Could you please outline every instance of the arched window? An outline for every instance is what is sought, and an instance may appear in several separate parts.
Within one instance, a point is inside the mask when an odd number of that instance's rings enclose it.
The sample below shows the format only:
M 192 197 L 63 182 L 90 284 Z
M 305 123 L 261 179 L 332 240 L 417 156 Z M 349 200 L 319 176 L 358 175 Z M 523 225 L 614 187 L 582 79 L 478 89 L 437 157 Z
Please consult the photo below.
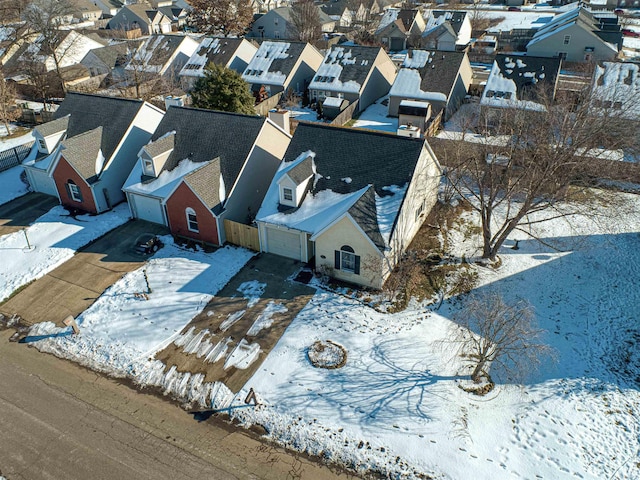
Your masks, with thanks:
M 82 203 L 82 194 L 79 187 L 76 184 L 71 178 L 67 182 L 67 188 L 69 195 L 70 198 L 74 201 Z
M 360 273 L 360 256 L 356 255 L 354 249 L 348 245 L 343 245 L 340 249 L 335 251 L 335 269 L 353 273 L 358 274 Z
M 188 208 L 185 210 L 188 229 L 188 230 L 194 232 L 199 232 L 198 223 L 196 213 L 192 208 Z

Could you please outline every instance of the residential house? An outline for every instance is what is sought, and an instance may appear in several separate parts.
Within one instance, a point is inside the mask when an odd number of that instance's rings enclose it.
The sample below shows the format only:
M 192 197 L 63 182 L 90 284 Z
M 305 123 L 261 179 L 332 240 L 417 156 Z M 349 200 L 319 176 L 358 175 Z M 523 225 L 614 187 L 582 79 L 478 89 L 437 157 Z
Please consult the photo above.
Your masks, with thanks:
M 186 92 L 193 88 L 195 81 L 205 75 L 204 71 L 206 66 L 212 63 L 229 68 L 239 73 L 243 73 L 251 60 L 257 52 L 257 48 L 253 43 L 242 38 L 218 37 L 204 37 L 195 51 L 191 56 L 182 69 L 179 74 L 182 87 Z
M 640 64 L 627 62 L 603 62 L 595 67 L 591 100 L 595 112 L 599 114 L 614 115 L 638 122 L 640 118 Z
M 428 36 L 434 28 L 448 22 L 456 36 L 456 45 L 457 49 L 462 49 L 469 44 L 471 40 L 472 28 L 469 16 L 467 12 L 463 10 L 432 10 L 427 12 L 426 24 L 423 35 Z
M 121 8 L 122 8 L 124 4 L 121 0 L 91 0 L 98 8 L 100 8 L 104 15 L 108 17 L 112 17 L 116 15 Z
M 149 143 L 139 150 L 138 159 L 123 189 L 126 194 L 133 217 L 169 226 L 173 234 L 220 246 L 225 241 L 224 219 L 250 224 L 258 210 L 271 180 L 290 141 L 291 137 L 267 118 L 183 107 L 170 107 Z
M 561 15 L 557 16 L 543 27 L 539 28 L 531 40 L 526 46 L 527 54 L 542 57 L 558 57 L 569 62 L 594 62 L 615 60 L 622 46 L 622 35 L 616 14 L 601 14 L 597 18 L 584 7 L 580 6 Z
M 421 48 L 432 50 L 449 51 L 457 51 L 457 45 L 458 37 L 450 22 L 446 21 L 441 23 L 425 28 L 420 42 Z
M 289 2 L 286 0 L 250 0 L 253 10 L 254 14 L 264 14 L 274 9 L 281 7 L 287 6 Z
M 97 40 L 74 30 L 67 30 L 58 40 L 57 44 L 53 48 L 60 68 L 78 64 L 90 50 L 103 47 L 105 45 Z M 43 66 L 46 71 L 51 71 L 56 70 L 56 63 L 50 47 L 44 44 L 44 38 L 40 35 L 24 50 L 17 60 L 18 64 L 22 62 L 34 61 Z
M 312 263 L 317 271 L 347 282 L 379 289 L 406 249 L 436 201 L 441 170 L 428 142 L 368 131 L 340 128 L 308 123 L 300 123 L 285 154 L 283 163 L 274 178 L 256 218 L 259 230 L 261 250 L 299 261 Z
M 70 92 L 55 113 L 53 121 L 37 126 L 34 130 L 35 142 L 30 153 L 23 163 L 27 178 L 33 190 L 58 197 L 63 205 L 94 213 L 100 213 L 125 200 L 121 188 L 136 159 L 136 153 L 149 139 L 163 116 L 163 111 L 141 100 L 108 97 Z
M 125 42 L 90 50 L 79 63 L 88 69 L 91 77 L 99 85 L 108 75 L 115 82 L 124 80 L 124 66 L 128 63 L 130 51 L 129 45 Z
M 555 97 L 562 60 L 560 58 L 536 57 L 527 55 L 509 54 L 497 54 L 480 100 L 481 105 L 491 107 L 524 109 L 531 110 L 541 110 L 545 108 L 538 100 L 542 89 L 547 90 L 543 93 L 551 98 Z
M 252 91 L 257 94 L 264 88 L 266 95 L 271 96 L 284 91 L 291 90 L 299 93 L 303 93 L 323 61 L 323 55 L 312 45 L 303 42 L 263 41 L 252 59 L 242 74 L 242 78 L 249 83 Z
M 317 101 L 322 101 L 329 97 L 345 98 L 352 103 L 357 100 L 359 101 L 357 112 L 362 111 L 381 97 L 387 94 L 395 79 L 396 73 L 396 66 L 386 52 L 381 47 L 357 46 L 341 46 L 333 45 L 327 53 L 323 62 L 309 86 L 310 98 Z
M 444 110 L 443 118 L 447 120 L 455 113 L 467 94 L 472 81 L 473 72 L 466 52 L 446 51 L 410 50 L 390 90 L 388 110 L 389 116 L 398 116 L 398 109 L 402 100 L 426 101 L 430 103 L 434 113 Z
M 87 21 L 94 22 L 100 19 L 103 13 L 100 7 L 99 7 L 90 0 L 72 0 L 71 4 L 73 8 L 74 13 L 74 17 L 82 21 Z
M 260 39 L 275 39 L 294 40 L 297 38 L 294 24 L 292 18 L 292 8 L 288 6 L 284 6 L 272 10 L 256 19 L 251 28 L 251 30 L 247 36 Z M 334 31 L 336 22 L 319 8 L 319 18 L 321 25 L 322 32 L 329 33 Z
M 335 26 L 345 28 L 362 27 L 369 29 L 371 26 L 376 27 L 379 22 L 379 18 L 386 10 L 402 3 L 395 0 L 364 0 L 360 1 L 348 0 L 333 0 L 328 2 L 323 2 L 320 8 L 328 15 L 337 22 Z
M 399 51 L 404 50 L 411 46 L 416 46 L 426 26 L 421 12 L 417 9 L 388 9 L 384 14 L 374 35 L 389 51 Z
M 108 28 L 112 30 L 120 30 L 124 32 L 140 29 L 142 35 L 159 34 L 171 33 L 172 20 L 161 12 L 152 8 L 146 4 L 141 3 L 139 4 L 130 4 L 123 7 L 115 14 L 108 23 Z
M 165 16 L 171 20 L 172 31 L 173 30 L 177 31 L 182 29 L 186 26 L 188 18 L 189 13 L 188 9 L 170 3 L 167 5 L 158 6 L 157 9 Z
M 177 82 L 179 73 L 198 47 L 198 42 L 188 36 L 182 35 L 152 35 L 145 39 L 133 55 L 130 61 L 125 68 L 125 72 L 140 72 L 156 74 L 166 77 Z

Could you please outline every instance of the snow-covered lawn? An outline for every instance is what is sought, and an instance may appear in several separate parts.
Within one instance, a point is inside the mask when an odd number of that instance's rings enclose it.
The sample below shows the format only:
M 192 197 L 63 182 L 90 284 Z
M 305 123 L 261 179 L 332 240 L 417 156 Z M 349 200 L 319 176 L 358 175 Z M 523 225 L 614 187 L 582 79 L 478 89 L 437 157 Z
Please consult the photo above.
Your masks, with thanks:
M 378 130 L 388 132 L 396 133 L 398 126 L 398 118 L 387 117 L 388 111 L 388 107 L 382 103 L 387 98 L 386 96 L 379 99 L 365 110 L 360 115 L 353 125 L 354 128 L 363 128 L 373 130 Z
M 544 244 L 519 231 L 509 241 L 520 239 L 518 251 L 505 247 L 501 252 L 502 266 L 496 270 L 478 267 L 479 290 L 500 290 L 507 299 L 525 298 L 532 303 L 541 326 L 548 331 L 545 338 L 558 352 L 558 364 L 548 363 L 524 387 L 499 382 L 487 397 L 477 397 L 460 390 L 461 363 L 444 339 L 464 298 L 446 300 L 439 310 L 412 302 L 404 312 L 384 315 L 352 299 L 320 290 L 299 314 L 269 356 L 235 399 L 222 383 L 206 384 L 202 374 L 179 373 L 145 357 L 172 339 L 252 254 L 239 249 L 221 249 L 212 254 L 187 252 L 169 244 L 145 266 L 152 292 L 145 299 L 146 286 L 142 270 L 130 273 L 103 294 L 101 298 L 79 318 L 82 333 L 77 337 L 46 323 L 31 330 L 31 337 L 52 336 L 34 343 L 39 348 L 119 376 L 127 375 L 144 385 L 161 385 L 165 391 L 203 405 L 242 405 L 249 388 L 253 388 L 262 405 L 231 411 L 244 422 L 264 424 L 271 438 L 287 446 L 323 456 L 360 469 L 375 468 L 394 478 L 415 478 L 423 474 L 452 479 L 561 478 L 640 478 L 639 449 L 640 383 L 640 290 L 636 287 L 640 268 L 640 196 L 618 193 L 619 203 L 597 203 L 598 217 L 575 217 L 570 225 L 562 218 L 539 224 L 535 234 Z M 332 370 L 313 368 L 307 357 L 307 349 L 317 340 L 331 340 L 345 347 L 349 358 L 343 368 Z M 478 254 L 476 241 L 461 232 L 451 231 L 451 254 L 471 258 Z
M 17 166 L 4 171 L 0 172 L 0 206 L 10 201 L 27 193 L 28 191 L 28 187 L 20 178 L 21 173 L 24 171 L 22 166 Z
M 129 220 L 129 212 L 127 204 L 121 204 L 110 211 L 98 216 L 82 215 L 74 218 L 61 206 L 54 207 L 25 230 L 0 237 L 0 301 L 5 299 L 18 288 L 46 274 L 73 256 L 77 249 Z
M 12 148 L 30 143 L 34 141 L 34 137 L 32 132 L 22 135 L 18 137 L 10 138 L 5 137 L 6 133 L 6 129 L 2 125 L 0 128 L 0 152 L 8 150 Z

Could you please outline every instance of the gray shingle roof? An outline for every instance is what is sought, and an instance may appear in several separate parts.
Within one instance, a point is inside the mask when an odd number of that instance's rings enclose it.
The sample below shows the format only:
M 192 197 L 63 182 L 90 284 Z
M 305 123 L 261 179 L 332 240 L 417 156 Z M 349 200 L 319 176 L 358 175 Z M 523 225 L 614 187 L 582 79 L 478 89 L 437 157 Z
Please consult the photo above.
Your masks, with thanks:
M 145 151 L 153 158 L 164 153 L 165 153 L 174 148 L 175 140 L 175 134 L 172 133 L 167 135 L 144 146 Z
M 535 90 L 528 89 L 535 84 L 544 84 L 554 87 L 560 71 L 561 59 L 557 58 L 540 57 L 509 54 L 499 54 L 495 56 L 495 61 L 500 70 L 502 76 L 511 80 L 516 84 L 516 95 L 518 99 L 530 99 L 529 96 L 535 94 Z
M 219 196 L 220 186 L 220 179 L 221 167 L 220 156 L 213 160 L 202 167 L 189 173 L 184 179 L 187 184 L 202 200 L 208 208 L 217 214 L 221 208 L 221 200 Z
M 434 18 L 438 18 L 445 15 L 450 23 L 452 28 L 456 35 L 458 35 L 462 25 L 467 13 L 466 11 L 456 10 L 457 11 L 437 10 L 433 10 L 432 14 Z
M 207 162 L 220 156 L 220 166 L 225 185 L 228 191 L 233 186 L 266 119 L 262 117 L 184 107 L 170 107 L 155 131 L 152 140 L 156 140 L 168 132 L 175 131 L 175 148 L 165 163 L 163 170 L 171 170 L 177 166 L 180 161 L 188 158 L 194 162 Z
M 207 60 L 207 64 L 212 63 L 225 66 L 228 64 L 243 41 L 243 38 L 215 38 L 211 39 L 206 39 L 211 41 L 206 47 L 203 46 L 204 39 L 201 43 L 196 53 L 199 56 L 206 56 Z
M 431 61 L 426 63 L 424 67 L 418 69 L 421 79 L 420 90 L 432 92 L 439 92 L 444 94 L 448 97 L 452 90 L 456 80 L 466 53 L 464 52 L 441 51 L 429 50 L 429 57 Z
M 368 186 L 373 187 L 351 207 L 350 213 L 376 245 L 384 246 L 377 222 L 374 191 L 379 196 L 390 195 L 389 191 L 383 188 L 394 185 L 403 186 L 411 180 L 424 144 L 425 140 L 393 136 L 387 134 L 301 122 L 298 126 L 284 157 L 284 161 L 293 161 L 302 153 L 309 150 L 315 152 L 314 163 L 319 177 L 315 184 L 310 183 L 312 194 L 326 189 L 341 194 L 352 193 Z M 349 177 L 350 182 L 343 181 Z
M 127 54 L 128 47 L 126 43 L 114 44 L 116 45 L 107 46 L 100 48 L 90 50 L 100 61 L 110 68 L 115 68 L 117 65 L 122 64 Z
M 134 59 L 142 61 L 145 66 L 154 66 L 161 67 L 165 65 L 184 40 L 185 37 L 176 35 L 152 35 L 141 45 Z
M 293 161 L 303 152 L 310 150 L 316 153 L 314 161 L 317 173 L 321 176 L 315 185 L 314 192 L 327 189 L 343 194 L 357 191 L 368 185 L 373 185 L 378 195 L 382 196 L 390 194 L 381 187 L 393 185 L 402 186 L 411 180 L 417 160 L 423 148 L 424 140 L 393 136 L 387 134 L 301 122 L 298 126 L 284 157 L 285 161 Z M 342 178 L 351 178 L 351 183 L 346 183 Z
M 307 157 L 306 159 L 299 163 L 288 171 L 287 174 L 297 185 L 299 185 L 310 178 L 313 174 L 313 161 L 311 157 Z
M 138 100 L 110 97 L 73 92 L 69 92 L 64 100 L 54 115 L 55 119 L 70 115 L 67 133 L 68 138 L 75 136 L 102 126 L 104 130 L 102 137 L 101 149 L 106 159 L 110 159 L 127 130 L 144 103 L 142 100 Z
M 59 118 L 35 127 L 35 129 L 38 133 L 44 137 L 58 133 L 68 129 L 69 117 L 67 114 L 66 116 Z
M 386 246 L 378 225 L 377 218 L 377 213 L 374 188 L 370 187 L 351 207 L 348 212 L 355 221 L 362 229 L 365 233 L 380 250 L 384 250 Z
M 340 64 L 342 68 L 339 79 L 342 83 L 353 81 L 364 87 L 365 81 L 374 65 L 375 60 L 381 49 L 380 47 L 360 46 L 340 46 L 334 45 L 325 57 L 324 64 Z M 344 56 L 336 54 L 336 51 L 344 50 L 345 55 L 350 54 L 348 61 L 344 61 Z M 322 72 L 322 65 L 318 71 L 318 73 Z
M 98 180 L 98 174 L 101 172 L 96 172 L 96 162 L 100 149 L 103 133 L 103 127 L 100 126 L 94 129 L 67 139 L 62 142 L 63 148 L 62 155 L 89 184 L 93 183 Z

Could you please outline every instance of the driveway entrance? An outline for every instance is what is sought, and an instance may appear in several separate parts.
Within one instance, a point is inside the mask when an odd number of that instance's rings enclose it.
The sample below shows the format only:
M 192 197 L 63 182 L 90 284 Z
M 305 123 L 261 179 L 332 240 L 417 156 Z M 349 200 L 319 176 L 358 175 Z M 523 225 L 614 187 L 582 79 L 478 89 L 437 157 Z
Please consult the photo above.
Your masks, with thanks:
M 28 324 L 50 321 L 59 324 L 69 315 L 77 316 L 87 308 L 110 286 L 118 280 L 126 273 L 142 266 L 146 258 L 136 254 L 134 250 L 135 241 L 141 233 L 163 234 L 167 233 L 166 227 L 138 220 L 133 220 L 113 230 L 90 245 L 80 250 L 69 260 L 43 277 L 28 285 L 0 306 L 0 312 L 8 316 L 17 314 Z
M 0 206 L 0 236 L 12 233 L 27 227 L 33 223 L 38 218 L 49 211 L 50 209 L 59 204 L 58 198 L 40 193 L 29 193 Z

